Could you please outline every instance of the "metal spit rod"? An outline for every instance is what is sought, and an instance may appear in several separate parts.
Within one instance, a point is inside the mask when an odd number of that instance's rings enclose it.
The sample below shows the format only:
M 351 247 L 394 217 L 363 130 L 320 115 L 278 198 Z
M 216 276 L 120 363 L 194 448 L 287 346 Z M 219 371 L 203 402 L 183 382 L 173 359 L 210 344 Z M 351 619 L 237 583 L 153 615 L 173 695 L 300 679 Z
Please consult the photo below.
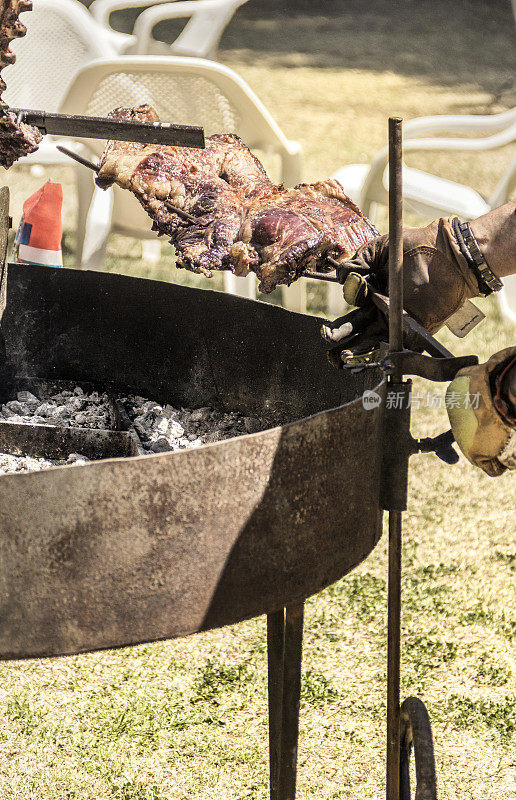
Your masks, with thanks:
M 58 114 L 28 109 L 10 109 L 16 116 L 19 123 L 25 123 L 38 128 L 43 135 L 50 134 L 80 138 L 104 139 L 162 145 L 204 148 L 205 144 L 203 127 L 156 122 L 143 122 L 102 117 Z
M 400 674 L 401 622 L 401 557 L 402 535 L 402 510 L 389 510 L 388 623 L 387 704 L 387 779 L 386 794 L 387 800 L 399 800 L 400 738 Z M 389 353 L 403 351 L 403 240 L 402 217 L 402 119 L 389 117 Z M 403 377 L 401 366 L 395 366 L 388 384 L 399 384 Z

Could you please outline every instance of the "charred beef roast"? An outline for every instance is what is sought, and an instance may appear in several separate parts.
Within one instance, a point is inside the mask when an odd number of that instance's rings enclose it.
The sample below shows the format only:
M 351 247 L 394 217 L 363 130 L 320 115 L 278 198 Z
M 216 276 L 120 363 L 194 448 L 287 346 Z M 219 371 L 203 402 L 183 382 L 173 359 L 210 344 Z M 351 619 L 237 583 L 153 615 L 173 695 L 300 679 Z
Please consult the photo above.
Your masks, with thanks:
M 153 229 L 169 238 L 177 251 L 177 266 L 211 277 L 214 270 L 230 270 L 240 277 L 254 270 L 260 281 L 260 290 L 269 293 L 279 284 L 290 284 L 305 270 L 330 271 L 334 268 L 327 257 L 341 261 L 350 256 L 359 246 L 378 235 L 376 229 L 346 195 L 338 182 L 331 180 L 286 189 L 271 182 L 260 162 L 235 134 L 219 134 L 207 137 L 205 149 L 149 145 L 125 142 L 109 141 L 101 157 L 97 184 L 105 189 L 114 183 L 133 192 L 153 221 Z M 146 122 L 160 122 L 156 113 L 148 104 L 137 108 L 115 109 L 109 117 Z M 167 202 L 186 213 L 187 217 L 168 208 Z
M 15 115 L 4 102 L 0 100 L 0 165 L 8 168 L 19 158 L 35 151 L 42 137 L 38 129 L 18 121 Z M 14 63 L 16 58 L 10 47 L 12 41 L 25 35 L 26 29 L 19 19 L 19 14 L 32 9 L 32 3 L 28 0 L 0 0 L 0 72 L 7 66 Z M 0 96 L 7 86 L 0 76 Z

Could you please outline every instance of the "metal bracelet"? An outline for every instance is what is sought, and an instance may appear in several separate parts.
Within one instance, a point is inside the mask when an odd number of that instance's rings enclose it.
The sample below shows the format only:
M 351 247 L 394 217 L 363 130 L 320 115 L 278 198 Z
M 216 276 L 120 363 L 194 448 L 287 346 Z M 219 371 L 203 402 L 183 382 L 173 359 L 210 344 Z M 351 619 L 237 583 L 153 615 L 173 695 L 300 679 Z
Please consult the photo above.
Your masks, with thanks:
M 472 232 L 468 222 L 461 223 L 457 217 L 453 221 L 453 228 L 460 248 L 462 253 L 466 259 L 478 282 L 481 293 L 487 296 L 493 292 L 498 291 L 502 288 L 503 284 L 493 272 L 487 263 Z

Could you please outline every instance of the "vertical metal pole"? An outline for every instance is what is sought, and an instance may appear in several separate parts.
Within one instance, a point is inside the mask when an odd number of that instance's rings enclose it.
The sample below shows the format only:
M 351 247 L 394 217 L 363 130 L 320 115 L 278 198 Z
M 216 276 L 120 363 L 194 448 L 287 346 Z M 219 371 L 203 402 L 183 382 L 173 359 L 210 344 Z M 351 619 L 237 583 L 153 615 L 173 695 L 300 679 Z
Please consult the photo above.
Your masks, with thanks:
M 302 650 L 304 603 L 286 608 L 285 627 L 285 645 L 283 683 L 283 713 L 281 739 L 279 800 L 295 800 L 297 769 L 297 759 L 301 681 Z
M 270 782 L 270 800 L 279 800 L 279 789 L 281 754 L 281 736 L 283 712 L 283 676 L 285 645 L 285 609 L 281 609 L 267 615 L 268 682 L 269 732 L 269 760 Z
M 402 322 L 403 300 L 403 238 L 402 197 L 402 120 L 398 118 L 389 118 L 389 352 L 396 352 L 403 349 L 403 331 Z M 401 380 L 402 375 L 394 372 L 392 376 L 394 382 Z
M 388 653 L 387 676 L 387 783 L 386 794 L 387 800 L 399 800 L 400 730 L 400 677 L 401 571 L 402 512 L 398 510 L 389 510 L 389 565 L 388 588 Z M 402 121 L 398 118 L 389 118 L 389 351 L 394 352 L 403 350 L 403 330 L 402 323 L 403 301 L 403 240 L 402 217 Z M 401 369 L 396 368 L 389 381 L 390 385 L 400 383 L 403 377 Z

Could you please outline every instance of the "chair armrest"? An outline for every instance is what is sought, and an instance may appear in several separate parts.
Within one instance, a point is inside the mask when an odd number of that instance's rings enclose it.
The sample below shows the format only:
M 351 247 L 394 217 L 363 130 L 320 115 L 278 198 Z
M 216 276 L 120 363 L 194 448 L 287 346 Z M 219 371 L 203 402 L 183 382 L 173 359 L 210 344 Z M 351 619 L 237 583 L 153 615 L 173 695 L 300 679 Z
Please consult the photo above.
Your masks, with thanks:
M 175 0 L 166 2 L 159 0 L 158 4 L 152 6 L 141 13 L 137 19 L 134 28 L 134 33 L 136 40 L 135 54 L 144 55 L 148 53 L 152 38 L 152 32 L 155 26 L 160 22 L 165 20 L 192 17 L 202 12 L 206 6 L 205 0 Z
M 437 151 L 484 151 L 498 148 L 516 141 L 516 122 L 500 132 L 488 137 L 467 139 L 463 138 L 447 138 L 403 139 L 403 154 L 405 155 L 410 152 Z M 363 197 L 367 197 L 376 191 L 380 191 L 383 187 L 383 176 L 388 163 L 389 154 L 388 148 L 384 148 L 375 158 L 372 162 L 362 188 Z M 403 127 L 405 132 L 408 124 Z
M 403 128 L 404 134 L 414 137 L 448 131 L 449 132 L 465 133 L 472 132 L 479 134 L 500 131 L 516 122 L 516 107 L 505 112 L 494 115 L 442 115 L 422 117 L 410 120 L 404 123 Z
M 174 55 L 185 55 L 206 58 L 214 58 L 217 46 L 224 29 L 231 19 L 236 10 L 246 0 L 181 0 L 170 3 L 156 4 L 142 12 L 135 23 L 134 32 L 137 39 L 136 53 L 142 55 L 150 52 L 152 41 L 152 29 L 161 21 L 188 17 L 189 21 L 183 30 L 172 44 L 171 49 Z
M 113 12 L 129 8 L 140 7 L 147 5 L 173 2 L 175 0 L 96 0 L 89 6 L 89 11 L 98 22 L 105 27 L 110 28 L 110 17 Z
M 516 141 L 516 120 L 515 123 L 494 135 L 480 138 L 447 138 L 405 139 L 403 143 L 403 148 L 404 152 L 412 152 L 420 150 L 433 151 L 443 150 L 456 151 L 481 151 L 495 149 L 506 145 Z

